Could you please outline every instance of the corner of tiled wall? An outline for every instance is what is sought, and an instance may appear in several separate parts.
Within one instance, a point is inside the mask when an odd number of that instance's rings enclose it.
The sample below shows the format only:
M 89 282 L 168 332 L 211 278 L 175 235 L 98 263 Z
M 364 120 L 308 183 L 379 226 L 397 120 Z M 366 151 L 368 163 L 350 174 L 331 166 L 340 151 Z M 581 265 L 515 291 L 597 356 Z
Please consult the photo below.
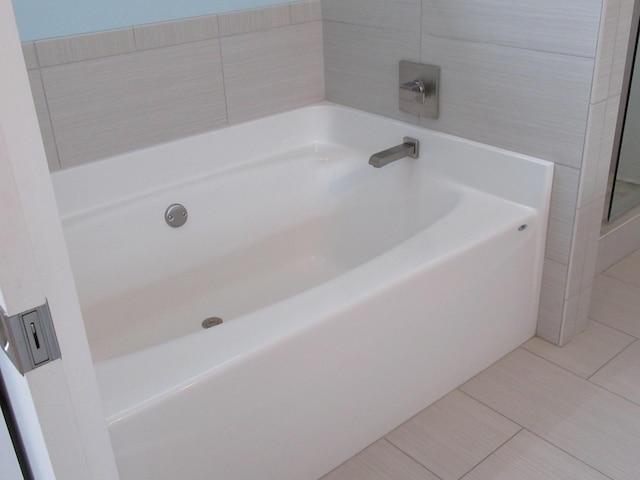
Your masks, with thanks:
M 583 194 L 596 182 L 591 172 L 582 170 L 588 123 L 597 129 L 605 109 L 590 113 L 590 102 L 603 0 L 568 0 L 561 2 L 534 0 L 526 3 L 478 0 L 471 9 L 469 1 L 445 2 L 433 0 L 399 0 L 391 4 L 382 0 L 358 1 L 323 0 L 327 99 L 391 117 L 419 123 L 426 127 L 554 161 L 556 166 L 537 335 L 557 344 L 563 339 L 562 326 L 570 324 L 574 330 L 588 303 L 587 256 L 595 243 L 590 226 L 596 216 L 596 197 Z M 440 116 L 437 120 L 409 118 L 400 113 L 397 106 L 397 63 L 401 58 L 441 66 Z M 591 134 L 589 161 L 599 154 L 599 133 Z M 544 12 L 545 22 L 540 21 L 539 12 Z
M 579 186 L 567 285 L 563 302 L 564 312 L 558 345 L 563 345 L 587 328 L 590 300 L 599 252 L 602 219 L 615 134 L 633 13 L 633 0 L 604 0 L 603 4 L 593 84 L 589 109 L 589 117 Z
M 68 167 L 113 155 L 317 102 L 324 100 L 324 65 L 320 0 L 307 0 L 268 7 L 151 24 L 26 43 L 23 48 L 48 159 L 51 170 Z
M 601 273 L 609 267 L 634 251 L 640 248 L 640 214 L 620 219 L 621 224 L 608 226 L 607 232 L 600 238 L 598 260 L 596 267 L 596 274 Z M 631 24 L 631 19 L 633 12 L 634 4 L 633 0 L 618 0 L 620 4 L 620 21 L 616 37 L 616 59 L 619 66 L 611 76 L 611 84 L 616 86 L 621 84 L 622 67 L 624 60 L 622 54 L 619 50 L 624 44 L 625 37 Z M 617 97 L 609 99 L 608 106 L 613 110 L 613 106 L 609 106 L 609 103 L 616 103 Z M 607 189 L 606 196 L 610 196 L 611 192 Z M 608 172 L 603 171 L 601 176 L 605 176 Z M 606 185 L 610 187 L 612 183 Z

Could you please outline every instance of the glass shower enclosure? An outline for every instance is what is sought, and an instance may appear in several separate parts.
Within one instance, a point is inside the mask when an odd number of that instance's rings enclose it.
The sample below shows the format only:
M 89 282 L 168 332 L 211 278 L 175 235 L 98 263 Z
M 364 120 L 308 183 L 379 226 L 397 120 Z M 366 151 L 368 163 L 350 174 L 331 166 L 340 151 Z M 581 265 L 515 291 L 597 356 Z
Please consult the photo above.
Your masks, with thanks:
M 637 57 L 638 31 L 638 5 L 636 5 L 634 17 L 634 30 L 628 56 L 622 98 L 625 108 L 621 109 L 616 138 L 616 143 L 609 182 L 610 195 L 608 209 L 605 210 L 605 220 L 611 222 L 629 212 L 640 213 L 640 61 Z

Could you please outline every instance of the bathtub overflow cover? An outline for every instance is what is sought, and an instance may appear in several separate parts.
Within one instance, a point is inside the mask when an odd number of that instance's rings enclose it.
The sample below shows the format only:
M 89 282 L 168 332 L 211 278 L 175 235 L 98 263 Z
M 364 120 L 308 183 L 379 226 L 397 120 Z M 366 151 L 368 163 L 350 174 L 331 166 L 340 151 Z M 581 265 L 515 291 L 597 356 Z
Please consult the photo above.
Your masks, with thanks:
M 183 205 L 179 204 L 173 204 L 166 208 L 165 215 L 165 220 L 168 225 L 172 227 L 177 228 L 183 226 L 186 222 L 188 218 L 188 213 L 186 209 Z
M 212 317 L 205 319 L 202 323 L 202 327 L 206 329 L 219 325 L 223 323 L 222 319 L 218 317 Z

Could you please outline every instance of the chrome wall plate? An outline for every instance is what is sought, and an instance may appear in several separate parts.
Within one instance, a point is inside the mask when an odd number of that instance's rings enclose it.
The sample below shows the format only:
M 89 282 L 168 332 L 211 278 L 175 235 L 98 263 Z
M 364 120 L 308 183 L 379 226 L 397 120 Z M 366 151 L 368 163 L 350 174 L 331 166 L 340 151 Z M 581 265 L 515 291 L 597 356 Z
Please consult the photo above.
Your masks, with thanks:
M 438 118 L 439 114 L 439 95 L 440 67 L 436 66 L 420 64 L 403 60 L 399 62 L 399 107 L 401 111 L 428 118 Z

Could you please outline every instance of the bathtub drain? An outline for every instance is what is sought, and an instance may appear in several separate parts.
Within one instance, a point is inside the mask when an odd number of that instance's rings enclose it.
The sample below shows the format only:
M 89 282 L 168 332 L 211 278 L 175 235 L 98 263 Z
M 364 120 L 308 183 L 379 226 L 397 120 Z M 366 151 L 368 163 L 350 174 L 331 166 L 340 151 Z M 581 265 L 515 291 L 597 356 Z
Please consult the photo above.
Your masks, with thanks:
M 174 228 L 178 228 L 184 225 L 188 218 L 188 213 L 186 209 L 183 205 L 179 204 L 173 204 L 166 208 L 165 215 L 165 222 L 170 226 Z
M 219 325 L 223 323 L 222 319 L 218 317 L 212 317 L 205 319 L 202 323 L 202 327 L 206 329 Z

